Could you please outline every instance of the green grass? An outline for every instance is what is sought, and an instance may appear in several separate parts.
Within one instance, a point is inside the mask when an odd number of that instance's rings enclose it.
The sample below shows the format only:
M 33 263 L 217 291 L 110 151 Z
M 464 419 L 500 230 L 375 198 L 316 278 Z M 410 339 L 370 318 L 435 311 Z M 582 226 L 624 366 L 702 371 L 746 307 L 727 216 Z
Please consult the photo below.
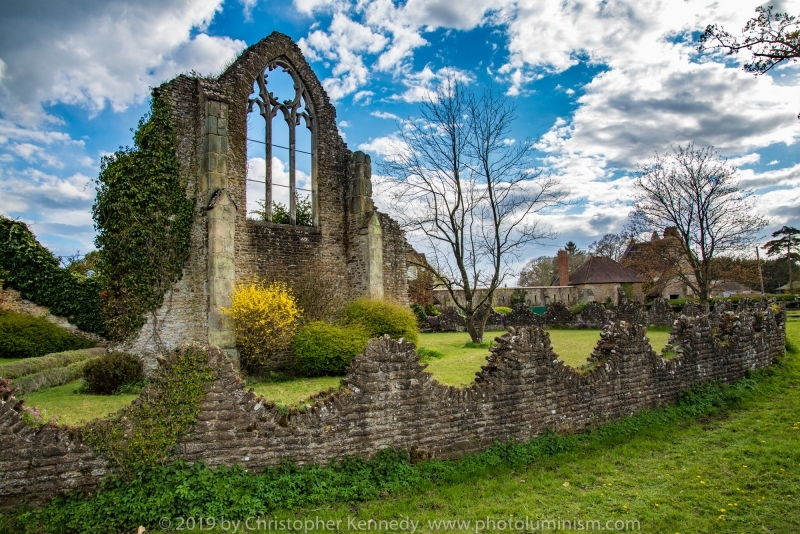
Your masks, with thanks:
M 314 394 L 333 388 L 338 388 L 340 383 L 340 377 L 316 377 L 314 378 L 303 378 L 280 381 L 269 381 L 252 386 L 256 393 L 262 395 L 268 400 L 274 401 L 286 405 L 291 405 L 296 404 Z
M 469 343 L 470 339 L 467 333 L 422 333 L 419 346 L 440 351 L 446 355 L 441 358 L 425 360 L 428 365 L 426 371 L 431 372 L 436 379 L 443 384 L 461 387 L 468 386 L 485 363 L 489 351 L 485 348 L 469 348 L 465 345 Z M 584 364 L 599 339 L 599 330 L 585 329 L 587 330 L 550 330 L 549 334 L 556 353 L 564 363 L 576 368 Z M 662 331 L 648 331 L 648 336 L 655 351 L 660 354 L 661 349 L 666 345 L 670 332 Z M 492 339 L 497 336 L 488 337 L 484 339 Z
M 4 358 L 0 357 L 0 372 L 2 372 L 1 369 L 4 364 L 12 363 L 20 361 L 20 359 L 16 358 Z
M 37 407 L 42 413 L 45 420 L 58 416 L 58 422 L 62 424 L 75 425 L 108 415 L 131 403 L 139 395 L 127 394 L 106 396 L 78 394 L 73 392 L 80 386 L 80 380 L 76 380 L 63 385 L 42 390 L 22 396 L 26 401 L 26 407 Z

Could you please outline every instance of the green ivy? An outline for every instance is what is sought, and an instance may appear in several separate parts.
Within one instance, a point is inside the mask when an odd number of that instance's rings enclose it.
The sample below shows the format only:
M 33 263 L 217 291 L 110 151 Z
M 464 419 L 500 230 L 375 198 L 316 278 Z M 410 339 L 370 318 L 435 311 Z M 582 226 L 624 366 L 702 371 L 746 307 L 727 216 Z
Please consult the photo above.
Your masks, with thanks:
M 123 339 L 138 331 L 146 320 L 145 314 L 156 309 L 162 304 L 164 295 L 171 285 L 180 278 L 183 265 L 188 255 L 194 200 L 186 196 L 186 184 L 181 180 L 176 152 L 176 141 L 171 120 L 171 111 L 165 95 L 154 92 L 150 113 L 141 119 L 134 135 L 134 147 L 123 148 L 102 160 L 93 215 L 98 232 L 96 244 L 101 253 L 98 262 L 104 288 L 102 305 L 106 316 L 107 330 L 113 339 Z
M 3 281 L 3 289 L 10 287 L 20 292 L 22 296 L 38 305 L 48 307 L 53 314 L 65 317 L 82 330 L 102 335 L 106 333 L 103 316 L 100 307 L 101 280 L 95 276 L 88 277 L 60 267 L 59 261 L 50 251 L 40 244 L 25 223 L 0 216 L 0 277 Z
M 81 431 L 82 440 L 98 454 L 105 456 L 120 469 L 123 475 L 130 475 L 143 468 L 165 464 L 170 458 L 180 436 L 184 435 L 197 420 L 204 386 L 213 379 L 213 372 L 208 363 L 207 349 L 198 345 L 189 345 L 170 352 L 154 374 L 150 378 L 149 386 L 138 400 L 108 419 L 96 420 L 86 425 Z

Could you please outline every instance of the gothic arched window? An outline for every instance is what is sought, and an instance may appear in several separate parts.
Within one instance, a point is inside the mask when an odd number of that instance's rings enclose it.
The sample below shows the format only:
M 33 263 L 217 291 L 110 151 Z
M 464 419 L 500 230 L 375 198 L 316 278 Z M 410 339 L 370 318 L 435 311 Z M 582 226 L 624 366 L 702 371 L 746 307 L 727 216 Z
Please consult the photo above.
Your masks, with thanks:
M 255 152 L 264 158 L 248 153 L 248 181 L 252 184 L 263 184 L 263 200 L 248 201 L 248 215 L 270 222 L 293 225 L 314 226 L 318 224 L 316 185 L 316 116 L 306 88 L 302 81 L 287 60 L 279 58 L 268 65 L 267 69 L 258 75 L 253 85 L 253 92 L 248 100 L 248 128 L 247 135 L 248 147 L 258 148 Z

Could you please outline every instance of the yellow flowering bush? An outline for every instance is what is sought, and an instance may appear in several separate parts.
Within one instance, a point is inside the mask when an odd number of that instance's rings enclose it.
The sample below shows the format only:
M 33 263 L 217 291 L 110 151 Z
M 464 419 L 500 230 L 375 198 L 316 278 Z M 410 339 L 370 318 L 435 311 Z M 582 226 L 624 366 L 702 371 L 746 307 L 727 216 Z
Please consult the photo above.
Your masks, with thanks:
M 240 360 L 243 367 L 248 370 L 254 370 L 264 365 L 273 353 L 289 347 L 302 311 L 288 286 L 280 281 L 267 284 L 261 281 L 239 283 L 235 287 L 230 308 L 223 308 L 223 312 L 232 317 L 235 323 L 237 346 L 240 352 Z

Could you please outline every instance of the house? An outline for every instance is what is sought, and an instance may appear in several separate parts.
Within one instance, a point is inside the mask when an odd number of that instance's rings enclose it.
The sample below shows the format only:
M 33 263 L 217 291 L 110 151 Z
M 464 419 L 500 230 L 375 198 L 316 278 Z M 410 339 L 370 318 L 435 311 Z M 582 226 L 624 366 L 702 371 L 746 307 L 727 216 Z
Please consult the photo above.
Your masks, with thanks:
M 592 256 L 571 273 L 568 274 L 567 261 L 567 255 L 565 251 L 559 251 L 558 259 L 559 265 L 559 275 L 554 282 L 554 286 L 568 285 L 577 289 L 579 302 L 586 302 L 593 301 L 618 303 L 620 289 L 629 299 L 641 302 L 645 299 L 642 287 L 642 278 L 639 273 L 622 265 L 613 259 L 601 256 Z M 568 284 L 562 284 L 562 280 L 568 280 Z

